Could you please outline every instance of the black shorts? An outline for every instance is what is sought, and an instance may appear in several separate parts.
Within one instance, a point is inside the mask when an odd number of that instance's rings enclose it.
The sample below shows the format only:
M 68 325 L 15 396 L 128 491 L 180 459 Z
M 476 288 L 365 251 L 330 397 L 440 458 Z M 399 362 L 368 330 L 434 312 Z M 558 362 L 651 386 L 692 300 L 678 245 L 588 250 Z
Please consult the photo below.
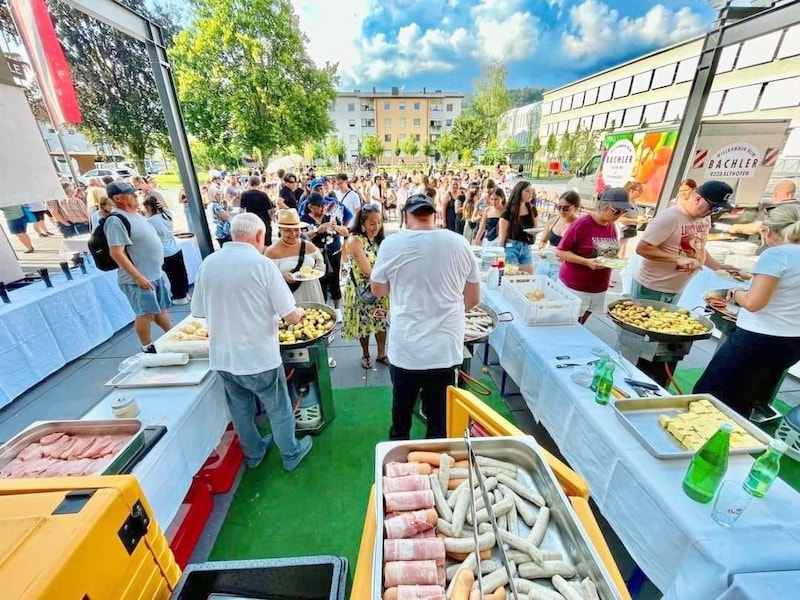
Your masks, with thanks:
M 40 221 L 44 221 L 45 217 L 45 215 L 49 215 L 49 211 L 48 210 L 44 210 L 42 211 L 31 211 L 34 216 L 36 217 L 36 221 L 38 222 Z

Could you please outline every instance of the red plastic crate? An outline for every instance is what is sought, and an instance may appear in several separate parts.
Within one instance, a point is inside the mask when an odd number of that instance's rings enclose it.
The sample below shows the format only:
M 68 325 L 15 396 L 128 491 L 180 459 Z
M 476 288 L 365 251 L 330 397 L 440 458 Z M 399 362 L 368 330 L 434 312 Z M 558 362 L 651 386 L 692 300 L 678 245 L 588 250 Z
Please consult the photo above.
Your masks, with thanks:
M 178 512 L 166 532 L 166 536 L 176 561 L 181 569 L 185 568 L 213 509 L 213 501 L 210 490 L 203 480 L 194 479 L 188 492 Z
M 223 435 L 220 443 L 194 478 L 204 480 L 213 494 L 227 493 L 232 487 L 234 480 L 239 468 L 243 461 L 244 457 L 237 435 L 232 431 L 226 431 Z

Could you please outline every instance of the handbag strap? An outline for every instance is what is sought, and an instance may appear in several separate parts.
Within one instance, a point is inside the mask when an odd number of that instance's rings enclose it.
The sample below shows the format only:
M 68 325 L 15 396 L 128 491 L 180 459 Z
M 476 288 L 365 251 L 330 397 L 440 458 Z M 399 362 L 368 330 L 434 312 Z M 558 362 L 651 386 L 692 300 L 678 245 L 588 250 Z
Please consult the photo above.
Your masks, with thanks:
M 306 251 L 306 241 L 301 239 L 301 246 L 299 254 L 299 259 L 297 264 L 295 268 L 289 272 L 294 273 L 299 271 L 303 265 L 305 257 Z

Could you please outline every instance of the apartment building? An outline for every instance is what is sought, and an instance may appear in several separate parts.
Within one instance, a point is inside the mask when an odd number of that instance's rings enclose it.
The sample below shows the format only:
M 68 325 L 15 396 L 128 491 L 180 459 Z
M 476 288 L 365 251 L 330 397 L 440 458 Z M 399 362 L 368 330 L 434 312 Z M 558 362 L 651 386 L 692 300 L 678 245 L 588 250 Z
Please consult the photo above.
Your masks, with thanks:
M 677 122 L 683 117 L 691 85 L 698 64 L 703 38 L 696 38 L 683 43 L 667 47 L 550 91 L 544 94 L 541 122 L 538 132 L 544 148 L 548 136 L 574 132 L 579 127 L 596 131 L 613 128 L 626 129 Z M 703 115 L 705 120 L 791 119 L 793 130 L 782 155 L 800 155 L 800 25 L 791 25 L 784 29 L 725 48 L 722 52 L 713 85 Z
M 411 137 L 416 141 L 421 152 L 427 140 L 434 145 L 442 133 L 451 130 L 455 119 L 461 114 L 465 94 L 440 90 L 428 91 L 426 87 L 420 92 L 405 92 L 393 86 L 388 92 L 382 92 L 373 87 L 371 91 L 340 92 L 336 101 L 329 106 L 329 113 L 334 123 L 334 136 L 344 140 L 348 159 L 355 159 L 360 155 L 361 142 L 365 136 L 376 135 L 384 145 L 384 152 L 380 162 L 391 162 L 396 145 Z
M 511 109 L 503 113 L 498 120 L 498 139 L 502 142 L 508 139 L 515 139 L 522 147 L 527 146 L 532 137 L 538 134 L 541 122 L 543 101 L 539 101 L 524 106 Z

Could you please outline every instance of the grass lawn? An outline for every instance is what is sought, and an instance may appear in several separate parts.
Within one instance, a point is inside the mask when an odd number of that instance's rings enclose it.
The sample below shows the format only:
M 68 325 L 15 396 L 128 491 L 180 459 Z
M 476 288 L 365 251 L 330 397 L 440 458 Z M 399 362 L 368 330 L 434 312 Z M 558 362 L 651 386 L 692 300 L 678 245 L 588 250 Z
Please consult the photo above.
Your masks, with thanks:
M 155 176 L 154 178 L 158 183 L 159 187 L 166 189 L 176 189 L 180 188 L 182 184 L 179 175 L 176 173 L 162 173 Z M 198 180 L 202 181 L 201 175 L 198 175 Z

